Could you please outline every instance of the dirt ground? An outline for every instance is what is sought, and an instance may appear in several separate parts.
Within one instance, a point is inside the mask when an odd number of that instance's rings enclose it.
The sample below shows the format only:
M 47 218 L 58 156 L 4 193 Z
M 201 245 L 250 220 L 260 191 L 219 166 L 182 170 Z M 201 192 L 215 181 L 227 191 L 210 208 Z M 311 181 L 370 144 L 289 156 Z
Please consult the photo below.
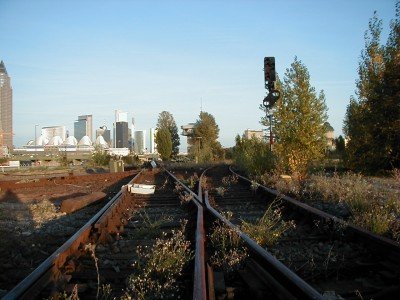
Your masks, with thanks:
M 16 172 L 0 175 L 0 298 L 33 270 L 82 226 L 109 200 L 120 190 L 121 186 L 131 180 L 138 171 L 131 171 L 116 173 L 106 173 L 103 169 L 95 170 L 91 169 L 87 170 L 82 169 L 73 171 L 67 170 L 27 172 Z M 101 190 L 107 195 L 105 199 L 73 213 L 68 214 L 59 212 L 59 206 L 63 200 L 85 195 Z

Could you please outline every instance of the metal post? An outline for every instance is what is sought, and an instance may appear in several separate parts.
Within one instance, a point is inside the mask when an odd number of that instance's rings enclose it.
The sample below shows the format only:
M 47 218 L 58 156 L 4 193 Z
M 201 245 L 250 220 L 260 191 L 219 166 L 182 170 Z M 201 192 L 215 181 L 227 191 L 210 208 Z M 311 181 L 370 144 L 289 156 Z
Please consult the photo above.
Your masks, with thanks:
M 269 129 L 270 133 L 270 151 L 272 152 L 273 137 L 272 134 L 272 114 L 270 114 L 271 115 L 268 115 L 269 119 L 270 131 Z

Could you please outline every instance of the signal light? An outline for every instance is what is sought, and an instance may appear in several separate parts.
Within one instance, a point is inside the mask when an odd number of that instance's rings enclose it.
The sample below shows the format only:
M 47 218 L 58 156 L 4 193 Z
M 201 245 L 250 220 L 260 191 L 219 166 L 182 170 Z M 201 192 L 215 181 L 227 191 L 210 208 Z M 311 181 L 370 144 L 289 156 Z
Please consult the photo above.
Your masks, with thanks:
M 264 68 L 265 82 L 273 82 L 276 80 L 275 63 L 275 57 L 265 57 L 264 60 Z

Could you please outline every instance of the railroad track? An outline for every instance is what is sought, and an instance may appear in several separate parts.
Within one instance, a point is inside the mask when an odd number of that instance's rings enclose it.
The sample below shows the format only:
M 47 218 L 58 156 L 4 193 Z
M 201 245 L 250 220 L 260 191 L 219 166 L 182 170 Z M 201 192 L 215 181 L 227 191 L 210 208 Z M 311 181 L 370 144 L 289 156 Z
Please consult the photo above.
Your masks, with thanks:
M 199 169 L 169 171 L 161 169 L 142 171 L 130 183 L 155 184 L 155 193 L 151 195 L 130 194 L 126 186 L 100 211 L 65 244 L 53 254 L 29 276 L 8 293 L 4 299 L 29 299 L 56 296 L 61 292 L 74 293 L 85 299 L 91 299 L 129 295 L 160 298 L 163 293 L 164 298 L 199 299 L 244 299 L 324 299 L 323 294 L 330 299 L 352 298 L 357 299 L 386 299 L 395 297 L 399 290 L 399 250 L 397 246 L 351 226 L 336 218 L 280 194 L 280 200 L 276 202 L 277 193 L 254 183 L 229 170 L 227 166 L 220 166 L 206 170 L 198 179 Z M 285 225 L 275 239 L 261 246 L 257 236 L 250 233 L 251 224 L 256 224 L 266 211 L 275 223 Z M 183 256 L 187 258 L 185 265 L 162 292 L 149 278 L 163 278 L 164 274 L 158 271 L 179 263 L 169 264 L 171 255 L 184 248 Z M 182 248 L 167 248 L 179 239 Z M 157 257 L 153 253 L 163 253 Z
M 126 186 L 99 212 L 33 272 L 6 295 L 4 299 L 27 299 L 59 296 L 59 292 L 76 293 L 83 298 L 99 298 L 99 293 L 106 294 L 111 297 L 119 297 L 125 292 L 129 292 L 125 284 L 128 277 L 133 274 L 133 280 L 140 280 L 142 275 L 137 270 L 143 268 L 133 267 L 134 262 L 142 262 L 148 258 L 143 254 L 152 252 L 147 250 L 155 244 L 157 239 L 169 242 L 173 231 L 180 232 L 182 225 L 188 233 L 196 229 L 196 215 L 192 209 L 194 207 L 190 190 L 179 185 L 171 175 L 161 170 L 153 171 L 143 171 L 134 178 L 131 183 L 152 184 L 156 186 L 154 195 L 142 195 L 129 193 Z M 187 293 L 192 293 L 192 274 L 189 266 L 178 279 L 174 287 L 180 286 L 180 292 L 181 298 L 188 298 Z M 187 172 L 179 177 L 184 179 L 192 176 Z M 193 246 L 187 250 L 195 252 Z M 196 240 L 191 238 L 194 246 Z M 182 239 L 177 242 L 184 243 Z
M 321 294 L 332 297 L 342 297 L 348 299 L 386 299 L 395 298 L 400 290 L 400 262 L 399 258 L 400 248 L 395 243 L 348 224 L 336 218 L 283 195 L 278 195 L 276 191 L 265 188 L 229 170 L 227 165 L 209 169 L 203 176 L 209 193 L 209 210 L 215 209 L 216 213 L 223 215 L 231 214 L 230 222 L 242 228 L 259 241 L 266 250 Z M 280 223 L 280 229 L 271 234 L 277 236 L 277 241 L 273 235 L 266 239 L 255 232 L 254 226 L 248 224 L 256 224 L 264 214 L 275 221 L 275 229 Z M 281 220 L 276 219 L 276 215 L 281 215 Z

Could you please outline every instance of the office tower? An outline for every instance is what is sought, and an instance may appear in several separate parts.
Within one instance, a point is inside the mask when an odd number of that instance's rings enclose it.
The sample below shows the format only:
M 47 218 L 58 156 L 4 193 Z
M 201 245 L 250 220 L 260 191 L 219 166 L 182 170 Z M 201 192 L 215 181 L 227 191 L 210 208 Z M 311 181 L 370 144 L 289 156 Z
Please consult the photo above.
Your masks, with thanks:
M 0 64 L 0 147 L 7 146 L 9 150 L 13 148 L 12 118 L 12 89 L 10 79 L 9 77 L 3 61 L 1 61 Z
M 134 132 L 134 142 L 135 140 L 134 146 L 134 150 L 136 154 L 143 154 L 145 151 L 145 139 L 146 131 L 144 130 L 139 130 Z
M 128 146 L 128 140 L 129 136 L 128 129 L 128 122 L 116 122 L 116 129 L 115 140 L 116 148 L 127 148 Z
M 92 140 L 93 139 L 92 130 L 92 115 L 80 115 L 82 116 L 78 116 L 78 120 L 74 122 L 74 135 L 77 140 L 80 140 L 82 137 L 87 136 Z
M 150 128 L 150 150 L 149 148 L 150 153 L 157 153 L 157 145 L 155 141 L 155 138 L 157 131 L 155 128 Z

